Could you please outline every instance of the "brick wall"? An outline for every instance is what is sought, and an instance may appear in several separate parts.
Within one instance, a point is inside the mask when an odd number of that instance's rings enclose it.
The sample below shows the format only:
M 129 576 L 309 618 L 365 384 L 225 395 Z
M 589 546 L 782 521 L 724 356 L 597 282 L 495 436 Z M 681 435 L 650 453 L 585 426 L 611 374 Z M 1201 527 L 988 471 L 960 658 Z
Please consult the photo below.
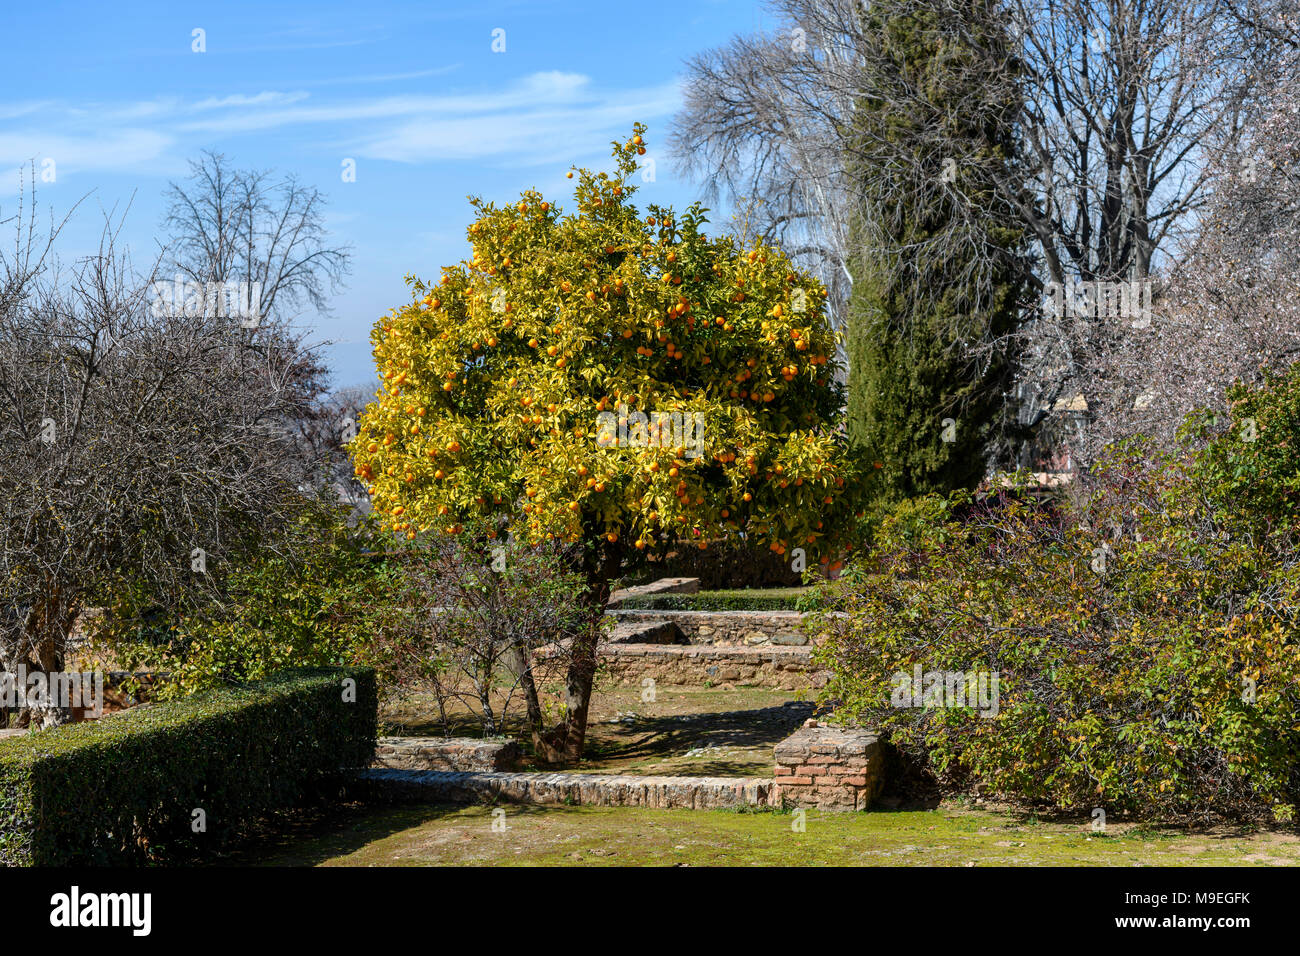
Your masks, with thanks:
M 777 798 L 783 806 L 843 810 L 866 810 L 883 783 L 884 755 L 876 735 L 873 731 L 814 726 L 802 728 L 775 747 Z

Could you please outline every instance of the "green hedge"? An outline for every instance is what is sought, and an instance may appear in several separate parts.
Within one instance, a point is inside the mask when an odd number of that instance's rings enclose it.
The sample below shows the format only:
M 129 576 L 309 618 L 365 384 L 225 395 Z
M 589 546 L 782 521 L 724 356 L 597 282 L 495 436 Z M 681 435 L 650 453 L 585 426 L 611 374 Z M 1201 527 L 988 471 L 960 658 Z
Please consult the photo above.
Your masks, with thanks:
M 692 594 L 673 593 L 637 596 L 622 600 L 616 607 L 620 610 L 740 611 L 801 610 L 800 601 L 808 596 L 810 588 L 774 588 L 770 589 L 746 589 L 703 591 Z
M 347 775 L 341 768 L 366 766 L 373 755 L 377 730 L 376 678 L 373 669 L 348 667 L 290 671 L 264 681 L 200 694 L 186 699 L 138 707 L 94 721 L 65 725 L 0 743 L 0 865 L 130 865 L 186 857 L 217 848 L 267 814 L 336 791 Z M 195 809 L 206 814 L 206 832 L 194 833 Z M 344 701 L 346 679 L 355 680 L 354 702 Z

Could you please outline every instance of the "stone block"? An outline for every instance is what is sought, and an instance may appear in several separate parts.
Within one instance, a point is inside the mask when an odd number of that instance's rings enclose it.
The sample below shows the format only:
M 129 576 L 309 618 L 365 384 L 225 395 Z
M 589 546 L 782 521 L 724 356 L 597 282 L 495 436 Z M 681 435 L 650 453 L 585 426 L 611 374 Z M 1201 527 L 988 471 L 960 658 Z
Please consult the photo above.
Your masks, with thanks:
M 508 770 L 514 766 L 520 755 L 517 742 L 507 738 L 382 737 L 378 742 L 371 767 L 408 770 L 467 772 Z

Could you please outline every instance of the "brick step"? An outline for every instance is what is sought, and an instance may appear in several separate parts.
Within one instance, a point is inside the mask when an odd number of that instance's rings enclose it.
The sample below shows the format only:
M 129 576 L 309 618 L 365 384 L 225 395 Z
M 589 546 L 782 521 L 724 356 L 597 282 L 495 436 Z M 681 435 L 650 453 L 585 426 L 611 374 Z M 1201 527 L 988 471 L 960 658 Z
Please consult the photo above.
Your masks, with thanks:
M 546 805 L 625 806 L 659 809 L 703 809 L 775 805 L 776 789 L 773 779 L 742 778 L 648 776 L 534 772 L 446 772 L 388 769 L 375 769 L 362 772 L 362 783 L 384 797 L 455 803 L 499 802 Z
M 821 726 L 812 721 L 775 746 L 776 778 L 784 802 L 788 805 L 835 810 L 867 810 L 883 785 L 885 772 L 885 755 L 877 735 L 871 730 Z

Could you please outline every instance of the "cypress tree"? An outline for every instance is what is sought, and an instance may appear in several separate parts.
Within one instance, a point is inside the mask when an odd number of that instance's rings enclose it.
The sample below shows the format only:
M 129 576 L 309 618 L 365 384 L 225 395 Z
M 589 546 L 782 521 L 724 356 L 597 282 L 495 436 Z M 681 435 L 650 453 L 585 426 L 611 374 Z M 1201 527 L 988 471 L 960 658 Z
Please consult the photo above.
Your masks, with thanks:
M 1009 184 L 1023 181 L 1013 125 L 1019 105 L 1005 17 L 997 0 L 968 0 L 959 11 L 934 2 L 875 0 L 864 13 L 877 44 L 868 53 L 867 81 L 855 111 L 855 144 L 848 166 L 860 212 L 853 229 L 853 282 L 848 321 L 849 388 L 848 431 L 867 478 L 867 498 L 877 504 L 975 485 L 985 473 L 991 446 L 1009 427 L 1011 360 L 1004 338 L 1015 328 L 1028 273 L 1025 236 L 1003 207 Z

